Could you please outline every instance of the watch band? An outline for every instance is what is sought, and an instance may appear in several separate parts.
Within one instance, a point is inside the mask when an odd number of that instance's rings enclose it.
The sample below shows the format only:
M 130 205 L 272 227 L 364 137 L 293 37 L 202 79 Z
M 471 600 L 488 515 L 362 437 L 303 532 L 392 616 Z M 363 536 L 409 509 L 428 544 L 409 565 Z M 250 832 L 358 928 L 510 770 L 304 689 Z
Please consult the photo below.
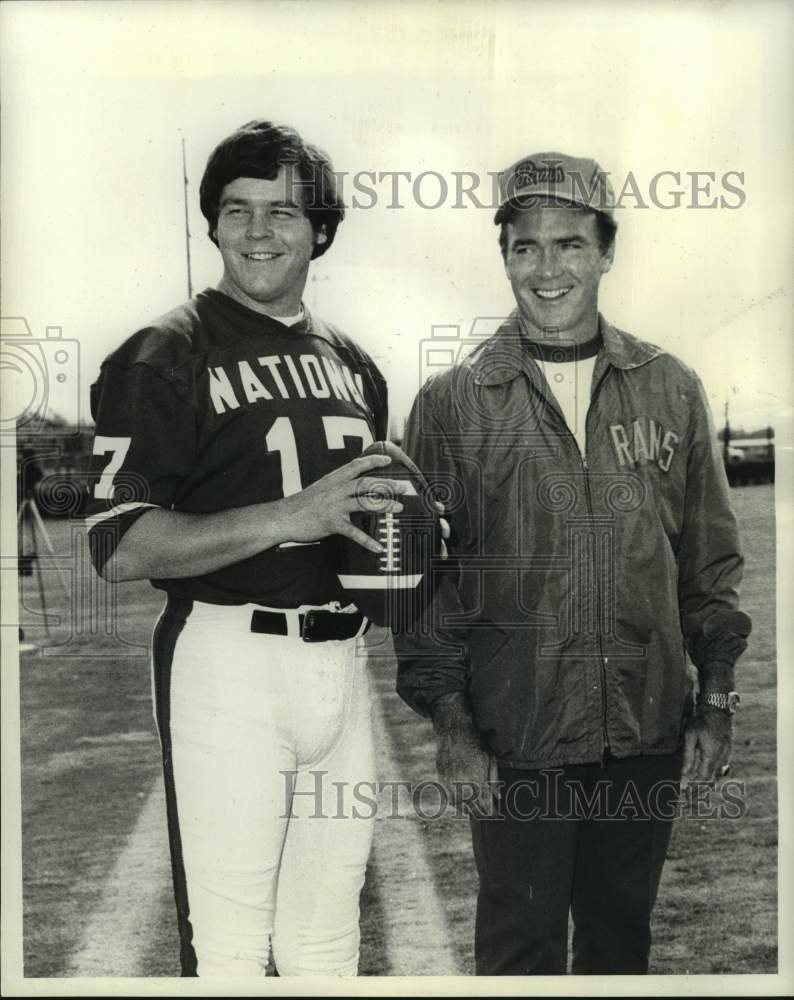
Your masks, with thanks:
M 713 692 L 699 697 L 699 702 L 704 705 L 708 705 L 726 712 L 730 714 L 734 714 L 740 702 L 740 696 L 735 690 L 728 692 Z

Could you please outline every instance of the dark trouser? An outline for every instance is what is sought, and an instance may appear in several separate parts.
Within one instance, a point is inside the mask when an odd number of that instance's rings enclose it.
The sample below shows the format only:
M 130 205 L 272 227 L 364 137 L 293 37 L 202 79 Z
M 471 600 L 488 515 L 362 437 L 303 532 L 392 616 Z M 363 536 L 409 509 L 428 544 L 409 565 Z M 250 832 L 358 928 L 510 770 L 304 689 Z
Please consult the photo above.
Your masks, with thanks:
M 573 972 L 580 974 L 647 973 L 650 942 L 650 918 L 670 837 L 679 791 L 682 753 L 666 756 L 648 756 L 566 767 L 555 771 L 500 770 L 499 777 L 504 784 L 499 818 L 472 820 L 472 838 L 480 882 L 477 910 L 475 947 L 477 975 L 564 974 L 567 970 L 568 913 L 573 915 Z

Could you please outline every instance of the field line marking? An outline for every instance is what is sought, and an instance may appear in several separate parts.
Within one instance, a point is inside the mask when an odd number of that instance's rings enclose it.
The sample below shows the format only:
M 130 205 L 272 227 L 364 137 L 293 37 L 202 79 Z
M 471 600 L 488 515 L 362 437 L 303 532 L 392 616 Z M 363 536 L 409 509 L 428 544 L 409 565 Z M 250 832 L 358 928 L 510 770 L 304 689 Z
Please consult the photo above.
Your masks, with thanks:
M 106 881 L 99 901 L 83 933 L 82 943 L 69 959 L 67 975 L 85 977 L 141 977 L 145 954 L 151 949 L 153 928 L 155 924 L 164 887 L 170 884 L 170 866 L 163 781 L 159 777 L 150 792 L 127 841 Z
M 386 975 L 431 975 L 438 976 L 461 975 L 461 970 L 450 942 L 450 935 L 429 862 L 427 850 L 421 836 L 421 826 L 415 816 L 408 814 L 403 819 L 383 818 L 377 824 L 373 849 L 377 882 L 376 890 L 380 896 L 387 961 Z M 371 674 L 374 732 L 378 758 L 378 773 L 381 778 L 393 779 L 398 773 L 393 747 L 384 716 L 381 691 Z

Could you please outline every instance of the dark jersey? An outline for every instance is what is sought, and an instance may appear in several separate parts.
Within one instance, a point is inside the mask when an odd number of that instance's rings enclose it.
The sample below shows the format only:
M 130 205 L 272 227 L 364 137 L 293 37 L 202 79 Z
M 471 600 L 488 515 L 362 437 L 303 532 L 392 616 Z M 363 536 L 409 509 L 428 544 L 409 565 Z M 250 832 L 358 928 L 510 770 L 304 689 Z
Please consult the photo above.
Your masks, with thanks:
M 154 506 L 201 514 L 281 499 L 299 491 L 355 457 L 373 440 L 386 438 L 387 398 L 385 380 L 367 354 L 328 323 L 309 315 L 290 327 L 248 308 L 215 289 L 208 289 L 129 338 L 105 360 L 90 396 L 96 426 L 88 523 L 93 563 L 100 570 L 130 525 Z M 152 580 L 153 585 L 181 597 L 221 604 L 257 603 L 278 608 L 345 600 L 336 578 L 336 541 L 326 538 L 319 543 L 282 545 L 198 578 Z

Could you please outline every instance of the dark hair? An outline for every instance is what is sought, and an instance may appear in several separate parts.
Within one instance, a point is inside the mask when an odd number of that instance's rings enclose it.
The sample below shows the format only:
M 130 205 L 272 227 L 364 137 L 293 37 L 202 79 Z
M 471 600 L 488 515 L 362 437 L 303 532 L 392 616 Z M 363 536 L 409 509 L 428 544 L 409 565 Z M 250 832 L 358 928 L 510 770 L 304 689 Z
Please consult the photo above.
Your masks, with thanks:
M 344 203 L 338 193 L 336 180 L 330 159 L 322 150 L 304 141 L 297 131 L 288 126 L 278 125 L 263 119 L 247 122 L 225 139 L 214 149 L 208 160 L 200 186 L 200 208 L 208 222 L 210 239 L 217 245 L 216 232 L 221 194 L 226 185 L 240 177 L 250 177 L 273 181 L 277 176 L 281 165 L 296 164 L 304 211 L 316 234 L 325 225 L 327 242 L 316 244 L 311 259 L 320 256 L 329 249 L 345 213 Z
M 536 198 L 533 202 L 523 205 L 516 205 L 509 202 L 499 208 L 494 219 L 495 224 L 500 225 L 499 242 L 502 257 L 506 258 L 507 246 L 507 225 L 514 221 L 519 212 L 530 208 L 547 206 L 572 208 L 595 216 L 599 248 L 602 255 L 608 252 L 614 244 L 618 227 L 618 223 L 610 216 L 600 211 L 551 198 L 545 198 L 541 200 Z

